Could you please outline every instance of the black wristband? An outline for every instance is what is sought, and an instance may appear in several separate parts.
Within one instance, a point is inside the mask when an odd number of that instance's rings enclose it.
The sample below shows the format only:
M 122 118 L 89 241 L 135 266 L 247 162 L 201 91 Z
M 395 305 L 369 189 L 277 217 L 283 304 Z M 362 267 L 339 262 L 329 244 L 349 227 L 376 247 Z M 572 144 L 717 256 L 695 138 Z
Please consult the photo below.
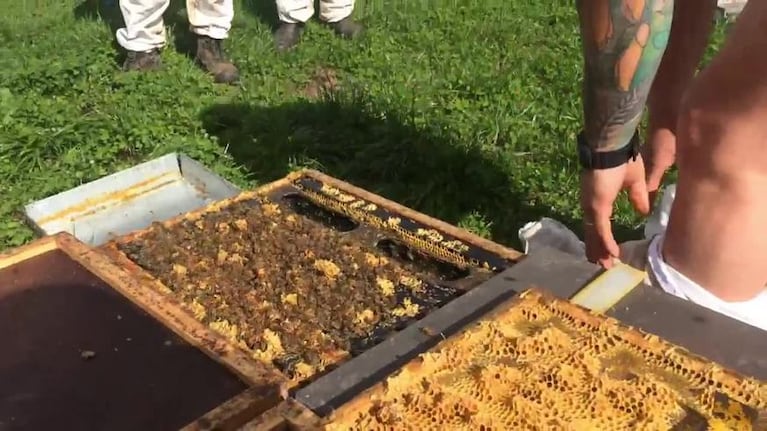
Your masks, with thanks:
M 595 151 L 588 143 L 585 138 L 585 131 L 578 134 L 578 154 L 580 163 L 583 169 L 588 170 L 593 170 L 608 169 L 620 166 L 632 160 L 636 160 L 636 158 L 639 153 L 640 145 L 638 132 L 635 132 L 629 144 L 622 148 L 617 150 L 602 152 Z

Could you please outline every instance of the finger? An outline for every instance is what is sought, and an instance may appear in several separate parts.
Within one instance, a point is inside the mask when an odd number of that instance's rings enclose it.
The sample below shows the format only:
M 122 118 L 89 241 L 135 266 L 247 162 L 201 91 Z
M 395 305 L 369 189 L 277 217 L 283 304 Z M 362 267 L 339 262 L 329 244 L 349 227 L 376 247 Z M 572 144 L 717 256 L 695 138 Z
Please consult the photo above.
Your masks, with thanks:
M 609 251 L 605 248 L 604 243 L 597 233 L 592 225 L 587 227 L 585 232 L 586 251 L 586 255 L 589 262 L 597 264 L 608 270 L 613 264 L 614 258 Z
M 609 256 L 607 257 L 599 260 L 598 264 L 604 268 L 605 269 L 611 269 L 614 264 L 615 258 L 611 257 L 613 256 Z
M 586 246 L 586 256 L 588 261 L 592 263 L 598 264 L 606 268 L 608 268 L 613 258 L 604 246 L 603 242 L 595 230 L 593 224 L 587 224 L 584 228 L 584 238 Z
M 646 166 L 647 169 L 646 184 L 648 191 L 653 192 L 657 191 L 662 181 L 666 169 L 657 167 L 656 168 L 657 164 L 652 166 Z
M 612 207 L 611 204 L 606 211 L 598 211 L 594 220 L 594 230 L 599 239 L 606 254 L 605 258 L 614 257 L 618 257 L 619 253 L 619 248 L 613 236 L 610 219 Z
M 596 263 L 607 255 L 606 251 L 602 245 L 602 242 L 596 233 L 591 222 L 584 222 L 584 239 L 587 258 L 591 263 Z
M 650 211 L 650 202 L 647 184 L 643 179 L 634 182 L 630 185 L 628 193 L 630 202 L 637 212 L 643 215 L 648 215 Z
M 607 171 L 586 174 L 581 176 L 581 204 L 584 214 L 584 238 L 586 245 L 587 258 L 592 262 L 608 267 L 619 252 L 611 231 L 610 219 L 612 212 L 613 204 L 624 181 L 626 168 L 622 166 L 623 172 Z M 618 175 L 609 176 L 617 173 Z
M 606 247 L 602 237 L 597 229 L 597 225 L 596 220 L 604 218 L 603 214 L 606 212 L 609 221 L 611 205 L 608 203 L 605 210 L 600 208 L 605 208 L 605 206 L 591 200 L 590 202 L 584 202 L 583 208 L 584 212 L 584 240 L 586 247 L 586 252 L 588 260 L 593 263 L 600 263 L 610 257 L 610 254 Z

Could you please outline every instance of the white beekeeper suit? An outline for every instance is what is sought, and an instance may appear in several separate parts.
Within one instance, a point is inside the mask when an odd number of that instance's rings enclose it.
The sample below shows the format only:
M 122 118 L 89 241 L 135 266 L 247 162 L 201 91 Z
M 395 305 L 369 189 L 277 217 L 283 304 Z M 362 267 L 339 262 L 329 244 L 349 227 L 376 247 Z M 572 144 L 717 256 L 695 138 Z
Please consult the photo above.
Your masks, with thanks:
M 125 23 L 125 27 L 117 30 L 116 37 L 120 46 L 129 51 L 144 52 L 163 47 L 166 42 L 166 34 L 162 16 L 170 4 L 170 0 L 120 0 L 120 6 Z M 227 39 L 234 15 L 233 0 L 186 0 L 186 9 L 190 26 L 192 33 L 214 39 Z
M 645 285 L 660 288 L 670 294 L 692 302 L 756 327 L 767 330 L 767 289 L 751 300 L 736 302 L 723 301 L 673 268 L 665 262 L 661 253 L 664 236 L 675 193 L 675 184 L 666 188 L 659 204 L 655 209 L 645 226 L 645 239 L 620 244 L 621 262 L 646 272 Z M 585 246 L 574 233 L 555 220 L 545 218 L 537 222 L 528 223 L 519 232 L 519 236 L 525 248 L 525 254 L 540 246 L 553 247 L 570 254 L 585 258 Z
M 294 24 L 307 22 L 315 14 L 314 0 L 276 0 L 278 15 L 281 22 Z M 355 0 L 319 0 L 319 19 L 328 23 L 336 23 L 350 16 L 354 10 Z

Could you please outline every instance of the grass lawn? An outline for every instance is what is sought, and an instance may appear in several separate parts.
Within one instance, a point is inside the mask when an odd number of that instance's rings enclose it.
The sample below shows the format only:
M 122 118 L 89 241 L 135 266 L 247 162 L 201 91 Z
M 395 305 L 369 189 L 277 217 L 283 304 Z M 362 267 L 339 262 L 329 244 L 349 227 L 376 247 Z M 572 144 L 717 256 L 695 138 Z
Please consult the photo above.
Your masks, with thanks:
M 227 48 L 242 72 L 242 85 L 235 87 L 216 86 L 184 54 L 188 41 L 182 1 L 174 0 L 165 18 L 170 42 L 162 56 L 167 70 L 149 75 L 120 73 L 114 34 L 120 16 L 115 6 L 98 6 L 98 0 L 0 0 L 3 12 L 0 23 L 0 250 L 25 243 L 34 237 L 20 215 L 22 205 L 173 151 L 184 152 L 244 188 L 275 179 L 300 166 L 311 166 L 429 214 L 517 247 L 516 230 L 524 223 L 545 215 L 577 227 L 579 218 L 577 176 L 574 141 L 579 125 L 580 40 L 572 0 L 462 2 L 458 0 L 405 1 L 359 0 L 355 14 L 370 28 L 364 39 L 352 42 L 337 40 L 326 27 L 312 23 L 297 50 L 284 56 L 273 52 L 270 27 L 276 14 L 270 0 L 237 0 L 236 17 Z M 627 239 L 638 222 L 623 199 L 615 219 L 621 237 Z M 333 89 L 331 96 L 322 96 L 322 87 Z

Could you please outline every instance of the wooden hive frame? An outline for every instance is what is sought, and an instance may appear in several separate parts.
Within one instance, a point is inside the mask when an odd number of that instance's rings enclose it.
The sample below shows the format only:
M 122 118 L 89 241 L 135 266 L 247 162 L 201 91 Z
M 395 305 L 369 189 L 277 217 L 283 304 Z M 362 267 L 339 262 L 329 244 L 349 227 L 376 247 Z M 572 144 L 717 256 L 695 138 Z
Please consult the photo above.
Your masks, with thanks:
M 208 213 L 212 213 L 239 202 L 246 201 L 258 196 L 263 196 L 282 187 L 290 186 L 296 179 L 307 177 L 324 183 L 344 192 L 411 219 L 416 222 L 443 232 L 469 245 L 485 250 L 511 262 L 515 262 L 522 258 L 523 254 L 444 222 L 408 208 L 342 181 L 313 170 L 301 170 L 292 173 L 283 178 L 250 191 L 246 191 L 232 198 L 219 201 L 198 210 L 177 216 L 161 223 L 166 227 L 170 228 L 188 219 L 196 219 Z M 166 292 L 170 289 L 155 277 L 128 258 L 126 254 L 120 250 L 119 246 L 129 243 L 148 233 L 151 227 L 115 239 L 102 246 L 101 251 L 143 284 L 155 286 L 156 295 L 165 296 L 162 292 Z M 274 373 L 278 373 L 286 380 L 288 389 L 292 389 L 297 383 L 288 379 L 275 368 Z M 187 318 L 196 321 L 188 311 Z M 244 360 L 241 355 L 236 360 Z M 248 359 L 250 363 L 256 359 Z
M 524 254 L 520 252 L 479 236 L 450 224 L 414 210 L 355 186 L 317 171 L 308 169 L 304 169 L 292 173 L 283 178 L 267 184 L 250 191 L 245 191 L 232 198 L 221 200 L 200 209 L 174 217 L 161 223 L 167 227 L 172 227 L 188 219 L 195 219 L 203 215 L 215 212 L 234 204 L 261 196 L 282 187 L 289 186 L 296 180 L 303 177 L 307 177 L 331 186 L 341 191 L 374 204 L 385 209 L 411 219 L 416 222 L 445 233 L 465 243 L 495 254 L 511 262 L 516 262 L 523 258 Z M 125 264 L 127 257 L 118 249 L 118 245 L 126 244 L 146 234 L 152 228 L 146 228 L 114 239 L 100 247 Z M 129 267 L 136 270 L 135 264 Z
M 59 250 L 143 310 L 190 344 L 234 373 L 250 387 L 181 429 L 185 431 L 201 430 L 233 430 L 277 404 L 287 397 L 286 381 L 283 376 L 262 364 L 252 361 L 245 353 L 218 334 L 207 328 L 184 311 L 179 304 L 143 284 L 116 265 L 105 255 L 89 247 L 67 233 L 61 233 L 36 240 L 26 245 L 0 254 L 0 269 L 8 268 L 51 251 Z
M 490 321 L 501 318 L 512 310 L 515 305 L 525 302 L 532 302 L 565 315 L 575 323 L 600 331 L 622 340 L 640 351 L 650 352 L 657 357 L 666 357 L 683 360 L 693 373 L 699 373 L 710 382 L 715 382 L 720 385 L 723 392 L 736 395 L 733 400 L 748 404 L 743 398 L 748 398 L 760 418 L 767 414 L 767 383 L 736 373 L 655 335 L 647 333 L 607 316 L 593 312 L 581 306 L 559 298 L 536 286 L 531 286 L 528 290 L 502 303 L 486 314 L 465 326 L 463 330 L 446 339 L 425 353 L 437 351 L 460 343 L 465 333 L 474 329 L 475 325 L 482 321 Z M 353 419 L 360 412 L 370 408 L 372 399 L 378 398 L 385 393 L 388 379 L 396 376 L 404 370 L 412 370 L 416 372 L 421 369 L 421 355 L 418 356 L 373 386 L 361 392 L 351 400 L 329 414 L 322 419 L 323 428 L 332 423 L 345 423 Z
M 240 431 L 318 431 L 322 429 L 322 419 L 299 403 L 290 398 L 279 405 L 271 409 L 262 415 L 244 425 Z

